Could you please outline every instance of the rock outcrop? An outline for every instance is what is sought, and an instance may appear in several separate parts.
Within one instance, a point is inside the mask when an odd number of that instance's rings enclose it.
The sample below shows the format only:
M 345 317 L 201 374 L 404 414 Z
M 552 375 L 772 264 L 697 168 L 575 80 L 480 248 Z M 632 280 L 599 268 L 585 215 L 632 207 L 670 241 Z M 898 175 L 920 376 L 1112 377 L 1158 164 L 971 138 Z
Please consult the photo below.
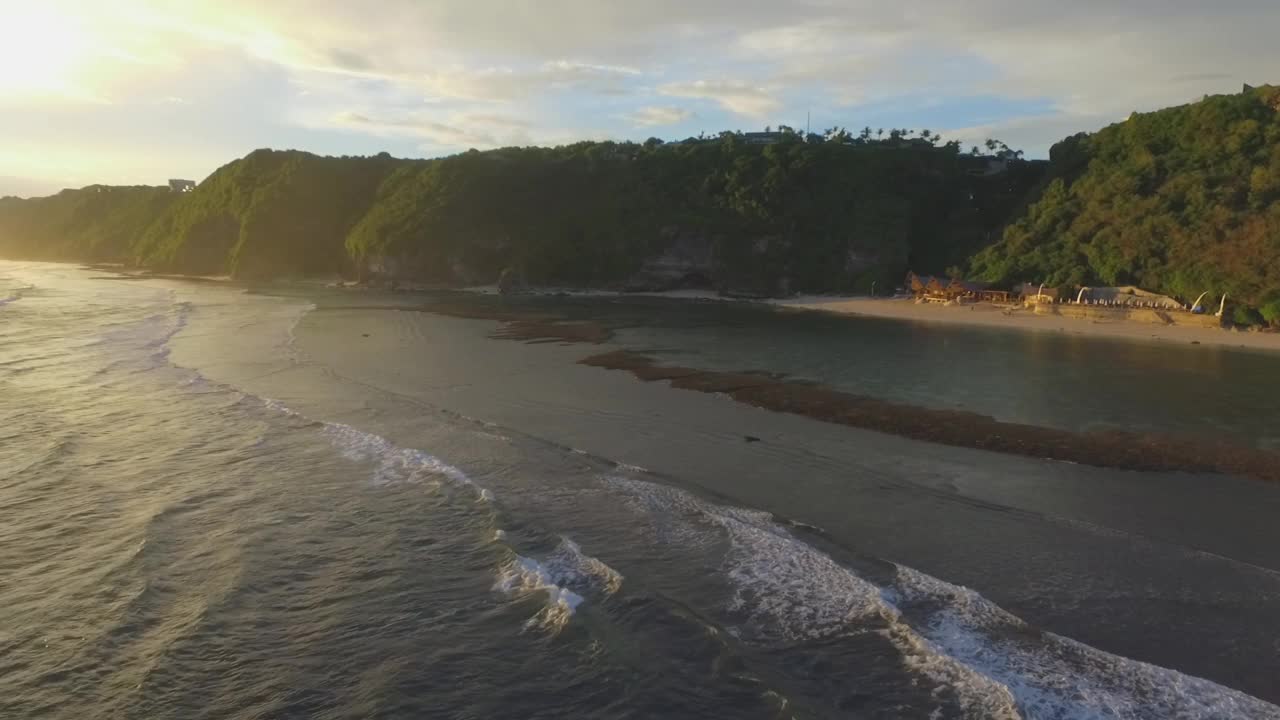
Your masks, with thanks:
M 624 289 L 630 291 L 661 291 L 677 289 L 709 289 L 714 286 L 713 279 L 715 275 L 714 258 L 714 243 L 708 237 L 681 233 L 675 228 L 667 228 L 662 234 L 671 242 L 663 253 L 645 261 L 640 269 L 624 283 Z

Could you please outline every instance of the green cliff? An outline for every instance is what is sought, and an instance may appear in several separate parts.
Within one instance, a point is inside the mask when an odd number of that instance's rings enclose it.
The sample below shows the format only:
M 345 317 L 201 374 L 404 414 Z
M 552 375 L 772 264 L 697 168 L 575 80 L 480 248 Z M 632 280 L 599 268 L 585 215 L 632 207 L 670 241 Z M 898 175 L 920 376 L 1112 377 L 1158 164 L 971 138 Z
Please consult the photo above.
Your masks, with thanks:
M 1226 292 L 1240 303 L 1237 322 L 1280 321 L 1280 87 L 1261 87 L 1236 95 L 1209 97 L 1198 103 L 1134 116 L 1095 134 L 1070 137 L 1052 148 L 1050 181 L 1037 201 L 1005 229 L 1002 239 L 976 255 L 970 264 L 974 276 L 1005 284 L 1024 280 L 1062 286 L 1085 284 L 1134 285 L 1192 300 L 1207 290 L 1215 296 Z
M 728 132 L 717 138 L 672 144 L 584 143 L 553 149 L 534 148 L 473 152 L 398 170 L 385 182 L 370 210 L 347 238 L 352 257 L 398 275 L 446 281 L 491 282 L 506 268 L 513 268 L 529 283 L 580 286 L 628 286 L 653 261 L 676 245 L 693 246 L 685 273 L 722 289 L 765 294 L 784 290 L 833 291 L 888 287 L 912 264 L 941 267 L 960 262 L 996 235 L 1005 217 L 1039 178 L 1040 166 L 1022 161 L 996 179 L 969 173 L 987 161 L 960 155 L 954 146 L 935 147 L 930 143 L 803 142 L 797 134 L 784 134 L 774 144 L 756 145 Z
M 341 272 L 352 267 L 343 248 L 346 236 L 353 225 L 365 214 L 379 185 L 400 162 L 388 156 L 331 158 L 303 152 L 258 150 L 217 170 L 191 193 L 186 193 L 139 231 L 131 251 L 137 265 L 173 272 L 204 274 L 230 273 L 239 277 L 273 277 L 285 275 L 312 275 Z
M 58 261 L 124 261 L 130 257 L 132 244 L 140 232 L 162 215 L 179 198 L 166 187 L 119 187 L 95 185 L 76 190 L 65 190 L 53 196 L 28 199 L 0 198 L 0 255 Z
M 995 158 L 961 154 L 956 144 L 936 145 L 936 136 L 909 138 L 895 130 L 885 140 L 838 131 L 806 138 L 789 129 L 767 135 L 731 133 L 673 143 L 589 142 L 554 148 L 508 148 L 431 160 L 401 160 L 387 156 L 331 158 L 295 151 L 258 150 L 217 170 L 191 193 L 175 194 L 163 188 L 94 186 L 45 198 L 0 200 L 0 255 L 69 260 L 121 260 L 156 270 L 257 278 L 324 274 L 457 284 L 496 282 L 591 287 L 646 288 L 698 285 L 744 295 L 882 290 L 897 284 L 907 269 L 935 273 L 966 266 L 973 277 L 999 283 L 1138 285 L 1191 300 L 1205 290 L 1232 294 L 1241 323 L 1280 320 L 1280 89 L 1265 87 L 1131 118 L 1092 135 L 1076 135 L 1053 147 L 1050 163 L 1022 161 L 1007 150 Z
M 12 239 L 0 247 L 5 254 L 66 259 L 126 259 L 137 266 L 170 272 L 261 278 L 297 275 L 377 273 L 396 279 L 460 284 L 494 282 L 504 271 L 529 283 L 573 286 L 648 287 L 694 283 L 746 294 L 867 290 L 875 283 L 887 289 L 910 267 L 940 269 L 959 263 L 989 242 L 1043 174 L 1043 163 L 1014 161 L 1005 172 L 986 176 L 987 160 L 960 154 L 957 146 L 893 135 L 884 141 L 840 133 L 827 141 L 807 142 L 796 132 L 785 129 L 761 145 L 736 132 L 678 143 L 582 143 L 556 148 L 512 148 L 463 154 L 432 161 L 397 160 L 389 156 L 332 158 L 294 151 L 258 150 L 217 170 L 191 193 L 169 194 L 163 189 L 144 189 L 150 203 L 132 203 L 112 221 L 109 242 L 97 240 L 99 223 L 62 207 L 105 195 L 131 198 L 143 189 L 89 188 L 46 199 L 6 199 L 0 209 L 0 228 Z

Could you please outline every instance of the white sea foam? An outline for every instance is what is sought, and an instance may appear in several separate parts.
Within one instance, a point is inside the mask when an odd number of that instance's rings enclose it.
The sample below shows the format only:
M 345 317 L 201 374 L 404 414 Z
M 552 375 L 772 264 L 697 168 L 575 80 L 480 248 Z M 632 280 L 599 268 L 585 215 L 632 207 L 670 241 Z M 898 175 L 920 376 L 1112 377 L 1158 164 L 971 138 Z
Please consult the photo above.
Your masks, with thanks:
M 139 319 L 130 320 L 119 324 L 85 345 L 99 347 L 114 359 L 98 370 L 97 374 L 104 375 L 121 368 L 139 372 L 152 370 L 169 365 L 170 340 L 187 326 L 193 307 L 190 302 L 174 302 L 161 312 L 156 312 Z
M 1280 708 L 1210 681 L 1157 666 L 1113 655 L 1079 642 L 1050 633 L 1031 633 L 1026 623 L 971 590 L 947 583 L 907 567 L 899 567 L 890 595 L 905 607 L 913 602 L 940 609 L 927 614 L 928 621 L 915 629 L 937 653 L 954 659 L 1009 688 L 1026 718 L 1089 720 L 1109 718 L 1132 718 L 1136 720 L 1162 720 L 1166 718 L 1246 718 L 1253 720 L 1280 718 Z
M 551 573 L 541 562 L 517 554 L 499 573 L 495 589 L 513 595 L 525 595 L 535 593 L 545 593 L 546 599 L 543 609 L 528 622 L 526 626 L 537 626 L 557 630 L 565 626 L 583 600 L 582 596 L 556 583 Z
M 517 554 L 500 569 L 495 589 L 514 595 L 546 593 L 544 608 L 529 621 L 529 625 L 558 630 L 566 624 L 587 596 L 610 596 L 622 587 L 623 576 L 605 563 L 583 552 L 575 542 L 563 536 L 556 548 L 540 561 Z
M 609 595 L 616 593 L 622 586 L 623 576 L 607 564 L 592 556 L 585 554 L 575 542 L 567 537 L 562 537 L 558 547 L 544 560 L 559 584 L 566 584 L 583 592 L 594 591 Z
M 728 541 L 722 567 L 735 589 L 729 609 L 746 617 L 743 629 L 747 633 L 777 640 L 813 639 L 848 633 L 852 623 L 866 615 L 893 613 L 892 608 L 883 601 L 879 587 L 846 570 L 829 557 L 793 537 L 766 513 L 705 503 L 680 490 L 629 479 L 613 478 L 610 482 L 640 502 L 641 507 L 684 530 L 673 534 L 670 527 L 656 526 L 666 536 L 674 534 L 682 538 L 700 534 L 716 533 Z M 698 544 L 706 546 L 715 541 L 714 536 Z
M 300 308 L 296 316 L 287 328 L 285 335 L 284 349 L 287 356 L 294 365 L 301 363 L 301 358 L 296 343 L 296 330 L 304 318 L 311 312 L 318 308 L 314 303 L 308 303 Z
M 726 609 L 745 618 L 736 632 L 747 641 L 792 642 L 863 632 L 868 627 L 880 627 L 902 653 L 905 665 L 949 689 L 968 716 L 1056 720 L 1249 718 L 1280 719 L 1280 708 L 1213 682 L 1113 655 L 1057 635 L 1034 632 L 1021 620 L 975 593 L 902 566 L 889 587 L 879 587 L 791 534 L 766 514 L 707 503 L 677 489 L 615 476 L 605 481 L 622 492 L 631 506 L 647 513 L 659 539 L 689 544 L 686 535 L 716 533 L 726 545 L 722 568 L 735 591 Z M 705 548 L 718 540 L 707 539 L 698 544 Z
M 401 448 L 385 438 L 341 423 L 321 422 L 322 432 L 343 456 L 354 461 L 374 464 L 373 482 L 380 485 L 404 482 L 419 482 L 439 478 L 444 478 L 456 484 L 472 488 L 480 500 L 491 501 L 495 498 L 490 491 L 477 485 L 460 469 L 426 452 L 410 448 Z M 263 399 L 264 404 L 269 408 L 293 417 L 306 418 L 275 399 Z

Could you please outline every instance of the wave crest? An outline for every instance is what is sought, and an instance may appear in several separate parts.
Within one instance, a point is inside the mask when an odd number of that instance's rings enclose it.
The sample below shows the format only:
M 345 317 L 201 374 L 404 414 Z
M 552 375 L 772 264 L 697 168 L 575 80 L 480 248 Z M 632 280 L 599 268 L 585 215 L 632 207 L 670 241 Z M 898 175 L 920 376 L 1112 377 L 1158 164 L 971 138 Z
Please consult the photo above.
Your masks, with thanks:
M 747 641 L 784 644 L 827 639 L 873 630 L 884 634 L 898 649 L 906 666 L 955 693 L 955 700 L 968 716 L 1014 718 L 1075 719 L 1131 718 L 1135 720 L 1234 718 L 1280 719 L 1279 707 L 1213 682 L 1105 652 L 1070 639 L 1037 630 L 975 592 L 899 565 L 891 581 L 881 587 L 796 537 L 768 514 L 705 502 L 681 490 L 629 478 L 607 477 L 604 482 L 621 492 L 632 507 L 648 514 L 658 540 L 670 542 L 689 534 L 718 534 L 725 547 L 722 569 L 733 589 L 726 609 L 738 624 L 734 632 Z M 700 546 L 711 547 L 718 539 L 703 537 Z
M 540 561 L 517 554 L 499 570 L 495 590 L 518 596 L 542 592 L 546 594 L 544 608 L 525 625 L 547 628 L 557 631 L 565 626 L 588 595 L 611 596 L 621 589 L 623 576 L 604 562 L 583 552 L 576 542 L 563 536 L 558 545 Z

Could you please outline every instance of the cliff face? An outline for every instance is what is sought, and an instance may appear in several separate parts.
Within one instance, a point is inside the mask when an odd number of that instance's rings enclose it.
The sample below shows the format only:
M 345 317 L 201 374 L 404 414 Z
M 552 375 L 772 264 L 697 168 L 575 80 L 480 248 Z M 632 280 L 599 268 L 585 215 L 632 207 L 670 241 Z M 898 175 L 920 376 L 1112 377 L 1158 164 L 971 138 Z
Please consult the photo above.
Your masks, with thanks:
M 1039 163 L 1015 163 L 989 174 L 986 161 L 959 156 L 954 147 L 863 141 L 807 143 L 792 135 L 764 148 L 727 133 L 719 138 L 676 144 L 584 143 L 558 148 L 511 148 L 429 161 L 398 160 L 385 155 L 368 158 L 326 158 L 300 152 L 259 150 L 218 170 L 193 191 L 138 206 L 116 224 L 110 251 L 143 267 L 192 274 L 231 274 L 243 278 L 335 274 L 443 284 L 492 283 L 506 270 L 534 285 L 652 289 L 697 285 L 741 295 L 859 291 L 896 282 L 909 266 L 938 271 L 986 243 L 1041 175 Z M 45 211 L 60 202 L 0 206 L 0 229 L 8 219 L 13 235 L 65 235 L 57 213 Z M 83 243 L 65 248 L 68 260 L 92 257 Z
M 716 287 L 717 267 L 715 263 L 714 244 L 710 238 L 682 232 L 677 228 L 665 228 L 662 234 L 664 242 L 668 243 L 662 252 L 644 259 L 639 270 L 624 282 L 624 289 L 635 291 L 657 291 L 679 289 L 710 289 Z
M 372 158 L 326 158 L 295 151 L 282 152 L 259 150 L 216 171 L 192 192 L 185 194 L 142 230 L 133 246 L 133 256 L 138 265 L 176 272 L 204 274 L 229 273 L 242 278 L 351 272 L 352 266 L 344 248 L 344 240 L 354 224 L 368 211 L 376 190 L 398 162 L 386 155 Z

